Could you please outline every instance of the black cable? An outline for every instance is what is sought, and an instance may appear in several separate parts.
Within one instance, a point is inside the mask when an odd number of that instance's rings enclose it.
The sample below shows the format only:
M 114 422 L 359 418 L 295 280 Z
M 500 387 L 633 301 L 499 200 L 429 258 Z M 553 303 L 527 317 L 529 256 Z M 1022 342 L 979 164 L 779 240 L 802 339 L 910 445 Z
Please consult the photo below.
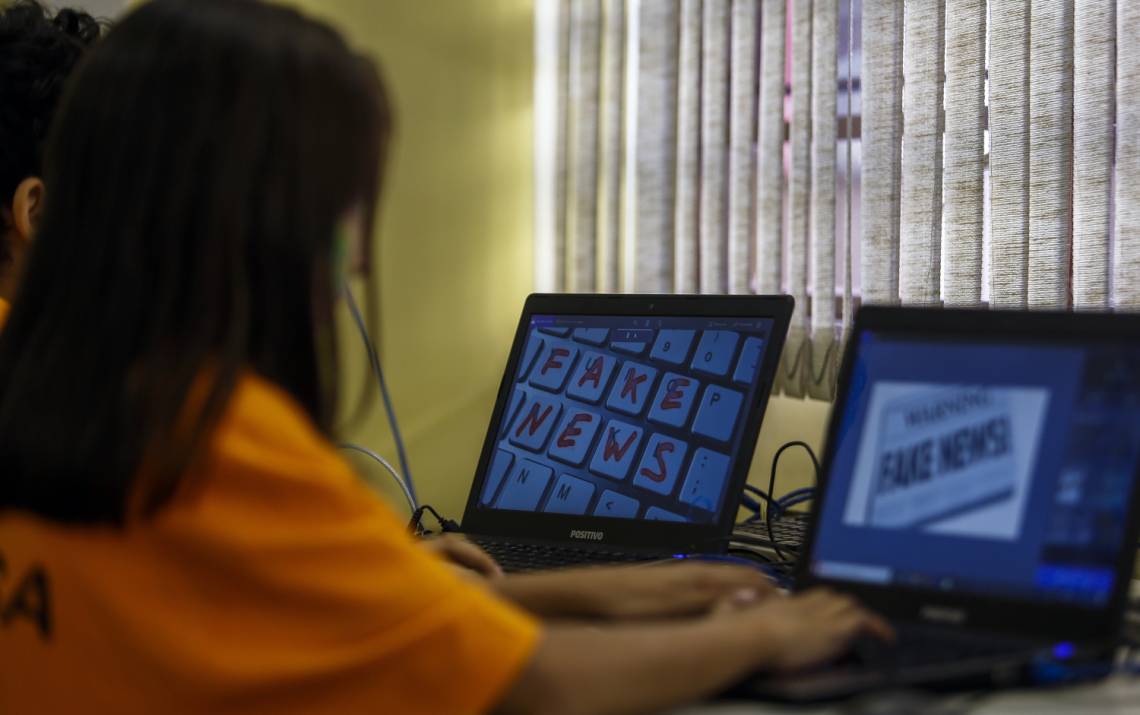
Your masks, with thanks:
M 815 470 L 815 479 L 818 484 L 819 476 L 819 463 L 813 450 L 806 442 L 795 440 L 783 444 L 774 455 L 770 475 L 768 495 L 774 495 L 775 485 L 779 461 L 784 452 L 793 447 L 802 447 L 808 454 Z M 782 560 L 788 559 L 776 542 L 772 526 L 773 510 L 770 505 L 766 512 L 766 524 L 769 538 L 778 557 Z
M 807 487 L 794 490 L 784 495 L 777 500 L 777 504 L 781 507 L 786 510 L 789 506 L 814 499 L 815 493 L 815 487 Z
M 422 525 L 423 514 L 427 512 L 433 515 L 439 524 L 442 533 L 457 532 L 460 530 L 459 524 L 453 520 L 445 518 L 435 509 L 431 505 L 425 504 L 415 509 L 409 522 L 408 528 L 413 534 L 422 535 L 429 533 Z
M 746 508 L 753 510 L 758 516 L 769 507 L 773 506 L 780 511 L 780 506 L 772 496 L 760 489 L 750 484 L 745 484 L 743 488 L 745 492 L 753 494 L 761 498 L 768 506 L 766 507 L 760 503 L 751 499 L 746 496 L 742 496 L 742 502 Z

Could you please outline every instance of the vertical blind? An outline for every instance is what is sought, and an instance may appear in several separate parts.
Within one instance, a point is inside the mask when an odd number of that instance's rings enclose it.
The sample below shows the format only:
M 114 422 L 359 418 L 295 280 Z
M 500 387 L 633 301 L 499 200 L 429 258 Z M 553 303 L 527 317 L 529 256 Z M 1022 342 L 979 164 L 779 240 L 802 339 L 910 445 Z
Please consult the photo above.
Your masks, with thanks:
M 779 387 L 786 395 L 831 397 L 845 328 L 857 303 L 1140 310 L 1140 43 L 1116 41 L 1140 36 L 1140 3 L 1125 0 L 913 0 L 865 3 L 860 0 L 536 0 L 536 271 L 539 290 L 707 293 L 789 293 L 798 302 L 781 365 Z

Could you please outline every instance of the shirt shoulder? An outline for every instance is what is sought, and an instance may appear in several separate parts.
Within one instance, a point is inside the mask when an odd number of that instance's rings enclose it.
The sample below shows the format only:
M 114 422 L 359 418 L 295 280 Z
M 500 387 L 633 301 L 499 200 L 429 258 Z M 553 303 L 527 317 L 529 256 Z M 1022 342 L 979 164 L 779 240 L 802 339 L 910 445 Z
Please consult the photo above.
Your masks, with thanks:
M 227 407 L 210 437 L 205 459 L 188 480 L 182 507 L 200 506 L 206 502 L 223 503 L 235 508 L 243 506 L 274 519 L 342 517 L 356 515 L 379 519 L 387 524 L 397 521 L 393 511 L 365 485 L 329 439 L 321 433 L 296 400 L 283 389 L 255 375 L 245 375 L 237 384 Z M 276 507 L 270 515 L 264 508 L 267 503 Z
M 227 712 L 226 703 L 240 703 L 239 712 L 481 712 L 489 709 L 518 675 L 537 645 L 539 625 L 529 616 L 467 579 L 414 542 L 401 518 L 363 484 L 294 399 L 278 387 L 252 375 L 241 380 L 211 438 L 206 457 L 189 479 L 188 486 L 154 517 L 119 530 L 66 527 L 0 513 L 0 549 L 14 571 L 41 567 L 51 588 L 51 641 L 43 641 L 28 624 L 0 631 L 0 712 L 71 711 L 93 702 L 121 712 L 178 711 L 168 693 L 183 693 L 185 711 Z M 52 688 L 51 674 L 80 661 L 89 675 L 79 688 Z M 120 688 L 122 682 L 163 682 L 163 689 Z M 34 690 L 38 699 L 21 699 Z

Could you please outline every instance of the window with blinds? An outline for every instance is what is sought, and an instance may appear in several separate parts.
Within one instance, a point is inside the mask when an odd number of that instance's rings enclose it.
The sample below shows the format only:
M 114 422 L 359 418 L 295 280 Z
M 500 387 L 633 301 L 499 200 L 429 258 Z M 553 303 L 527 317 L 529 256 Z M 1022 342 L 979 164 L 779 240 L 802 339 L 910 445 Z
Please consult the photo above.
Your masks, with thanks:
M 831 397 L 844 334 L 857 303 L 1140 310 L 1140 46 L 1116 39 L 1140 37 L 1140 2 L 1100 0 L 1059 0 L 912 0 L 863 4 L 860 0 L 536 0 L 536 271 L 539 290 L 792 294 L 798 303 L 783 361 L 780 388 L 789 396 Z

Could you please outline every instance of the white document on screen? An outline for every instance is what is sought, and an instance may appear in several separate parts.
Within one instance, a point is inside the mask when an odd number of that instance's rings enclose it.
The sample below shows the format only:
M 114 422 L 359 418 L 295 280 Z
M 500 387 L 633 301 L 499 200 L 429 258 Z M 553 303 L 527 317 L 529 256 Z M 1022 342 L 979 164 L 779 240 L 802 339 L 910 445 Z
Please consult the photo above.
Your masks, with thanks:
M 1042 387 L 991 387 L 926 383 L 881 382 L 874 385 L 856 459 L 852 484 L 843 519 L 846 525 L 886 529 L 905 529 L 989 539 L 1013 540 L 1018 537 L 1049 400 L 1049 391 Z

